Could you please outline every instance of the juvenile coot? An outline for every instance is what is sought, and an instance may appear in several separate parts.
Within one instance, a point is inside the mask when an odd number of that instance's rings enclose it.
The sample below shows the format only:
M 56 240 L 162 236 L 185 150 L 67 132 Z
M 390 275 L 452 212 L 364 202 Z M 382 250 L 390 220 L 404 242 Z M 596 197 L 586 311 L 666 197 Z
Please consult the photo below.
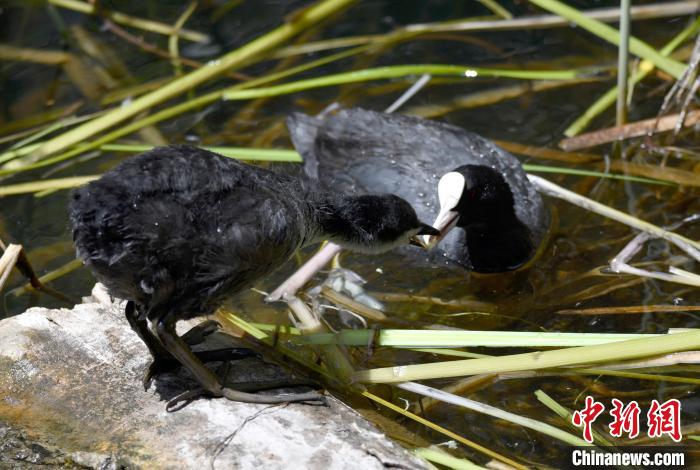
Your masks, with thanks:
M 182 145 L 157 148 L 125 161 L 99 179 L 73 192 L 70 213 L 77 254 L 114 296 L 129 300 L 127 315 L 133 328 L 149 347 L 156 365 L 175 359 L 189 370 L 208 394 L 245 402 L 272 403 L 318 399 L 316 393 L 272 396 L 245 393 L 223 387 L 215 375 L 203 365 L 175 330 L 177 320 L 210 314 L 221 304 L 224 298 L 240 291 L 282 265 L 300 247 L 327 239 L 358 252 L 380 252 L 406 243 L 421 234 L 437 234 L 433 228 L 420 222 L 411 206 L 404 200 L 392 194 L 347 196 L 338 191 L 332 193 L 319 190 L 317 183 L 245 164 L 195 147 Z
M 451 231 L 429 257 L 431 264 L 446 259 L 472 271 L 489 273 L 513 270 L 529 261 L 547 231 L 548 215 L 540 196 L 528 179 L 517 159 L 482 137 L 451 125 L 415 117 L 350 108 L 318 117 L 296 113 L 288 118 L 287 123 L 293 144 L 305 159 L 305 172 L 329 187 L 348 193 L 372 190 L 394 193 L 410 201 L 422 220 L 436 219 L 435 228 L 449 229 L 448 224 L 460 228 Z M 441 190 L 441 202 L 435 189 L 439 181 Z

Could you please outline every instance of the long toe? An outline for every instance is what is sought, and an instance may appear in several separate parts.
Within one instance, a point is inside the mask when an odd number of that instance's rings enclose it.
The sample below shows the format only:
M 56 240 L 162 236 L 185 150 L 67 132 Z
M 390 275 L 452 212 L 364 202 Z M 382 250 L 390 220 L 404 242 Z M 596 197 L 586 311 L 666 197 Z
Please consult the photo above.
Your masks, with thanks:
M 217 331 L 221 326 L 219 323 L 213 320 L 206 320 L 192 328 L 183 335 L 182 338 L 188 345 L 193 346 L 201 343 L 210 335 Z
M 230 347 L 231 348 L 226 348 L 214 350 L 196 351 L 195 354 L 199 360 L 205 363 L 209 362 L 234 360 L 253 357 L 259 359 L 263 358 L 260 354 L 248 348 L 244 348 Z
M 264 394 L 253 394 L 244 392 L 230 388 L 224 387 L 221 390 L 222 396 L 230 400 L 249 403 L 266 404 L 275 404 L 299 402 L 305 402 L 313 404 L 327 405 L 327 401 L 325 396 L 317 392 L 289 393 L 272 395 Z
M 251 393 L 260 391 L 296 387 L 320 388 L 322 386 L 317 382 L 310 379 L 306 379 L 285 377 L 285 378 L 266 380 L 243 382 L 227 382 L 223 385 L 226 387 L 230 387 L 238 391 Z
M 213 396 L 204 389 L 198 388 L 197 389 L 189 390 L 182 393 L 169 400 L 166 405 L 166 412 L 172 412 L 177 411 L 181 409 L 188 404 L 198 398 L 202 397 Z

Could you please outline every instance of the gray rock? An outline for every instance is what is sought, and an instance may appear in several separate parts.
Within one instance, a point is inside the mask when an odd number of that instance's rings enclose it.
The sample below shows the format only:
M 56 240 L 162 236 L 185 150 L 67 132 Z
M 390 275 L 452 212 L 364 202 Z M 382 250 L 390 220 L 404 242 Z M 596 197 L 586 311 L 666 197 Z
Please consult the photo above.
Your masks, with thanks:
M 401 468 L 425 468 L 424 464 L 385 436 L 351 409 L 334 399 L 325 407 L 295 404 L 273 406 L 236 403 L 220 399 L 198 399 L 177 412 L 166 413 L 164 400 L 184 390 L 188 379 L 181 374 L 164 374 L 147 393 L 142 388 L 141 377 L 150 360 L 146 348 L 130 329 L 123 315 L 123 305 L 96 289 L 92 298 L 70 310 L 33 308 L 20 315 L 0 321 L 0 428 L 16 445 L 5 445 L 9 454 L 0 449 L 0 464 L 5 468 L 27 468 L 22 464 L 34 463 L 76 468 L 243 468 L 328 469 L 361 468 L 365 470 L 395 466 Z M 236 362 L 234 369 L 244 368 L 240 362 L 270 378 L 278 367 L 251 358 Z

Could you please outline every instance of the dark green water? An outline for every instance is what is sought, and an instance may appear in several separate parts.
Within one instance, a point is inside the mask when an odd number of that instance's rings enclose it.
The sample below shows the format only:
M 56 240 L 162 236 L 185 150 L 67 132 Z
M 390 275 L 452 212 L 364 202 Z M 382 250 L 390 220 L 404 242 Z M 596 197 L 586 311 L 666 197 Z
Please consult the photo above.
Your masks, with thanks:
M 499 316 L 454 315 L 461 309 L 405 303 L 391 305 L 391 320 L 384 327 L 452 327 L 481 329 L 498 327 L 513 330 L 658 333 L 673 327 L 698 328 L 697 313 L 649 313 L 636 315 L 576 316 L 554 314 L 562 309 L 665 304 L 700 305 L 699 289 L 653 280 L 630 284 L 633 278 L 585 276 L 588 271 L 606 265 L 632 237 L 630 229 L 560 201 L 549 200 L 558 221 L 541 255 L 530 269 L 509 276 L 470 276 L 457 272 L 404 270 L 401 258 L 391 254 L 370 259 L 353 254 L 342 263 L 367 278 L 369 291 L 437 296 L 446 300 L 469 298 L 493 304 Z M 385 64 L 443 63 L 522 68 L 558 68 L 613 65 L 616 49 L 577 29 L 562 28 L 553 30 L 464 34 L 459 41 L 437 38 L 404 42 L 376 56 L 350 59 L 303 74 L 293 79 Z M 284 130 L 273 130 L 292 109 L 315 113 L 332 101 L 380 110 L 389 105 L 402 91 L 382 92 L 381 83 L 297 93 L 267 101 L 244 120 L 239 113 L 247 103 L 218 103 L 159 125 L 158 129 L 169 142 L 198 142 L 202 144 L 291 148 Z M 565 128 L 614 83 L 610 80 L 523 95 L 491 106 L 454 110 L 438 118 L 490 138 L 555 148 Z M 171 75 L 170 63 L 146 54 L 100 28 L 99 21 L 59 9 L 60 21 L 53 19 L 41 5 L 10 2 L 0 13 L 0 40 L 17 46 L 83 53 L 70 32 L 71 25 L 81 25 L 123 61 L 130 76 L 122 78 L 123 86 Z M 570 409 L 579 407 L 581 391 L 595 389 L 598 394 L 624 392 L 643 403 L 653 399 L 682 398 L 685 424 L 697 422 L 700 407 L 696 391 L 690 386 L 607 378 L 586 377 L 573 379 L 551 378 L 502 381 L 472 394 L 471 398 L 541 420 L 552 421 L 552 414 L 536 401 L 531 393 L 540 387 Z M 23 244 L 39 275 L 74 259 L 66 213 L 67 191 L 60 191 L 41 197 L 26 195 L 0 198 L 0 239 Z M 84 99 L 57 67 L 17 62 L 0 62 L 0 127 L 41 112 L 83 100 L 81 115 L 99 109 L 98 104 Z M 547 177 L 561 185 L 660 225 L 668 225 L 700 210 L 696 190 L 551 175 Z M 438 21 L 487 14 L 477 2 L 369 2 L 362 3 L 325 27 L 322 38 L 381 33 L 404 24 Z M 205 62 L 271 29 L 300 2 L 244 2 L 217 21 L 212 20 L 213 8 L 202 8 L 186 23 L 189 28 L 209 32 L 216 40 L 211 51 L 182 41 L 181 53 Z M 532 432 L 440 405 L 429 412 L 430 419 L 505 454 L 554 465 L 563 447 Z M 52 167 L 2 180 L 0 184 L 104 172 L 126 157 L 122 154 L 102 153 L 82 163 L 62 168 Z M 457 96 L 516 83 L 508 80 L 491 79 L 430 86 L 411 100 L 409 106 L 446 103 Z M 653 117 L 666 90 L 659 78 L 651 78 L 636 88 L 630 120 Z M 687 24 L 686 17 L 636 22 L 632 32 L 656 47 L 664 43 Z M 112 2 L 115 9 L 172 23 L 184 8 L 181 2 Z M 80 269 L 51 283 L 54 288 L 75 298 L 88 294 L 94 281 L 87 270 Z M 669 257 L 681 254 L 664 241 L 651 241 L 635 259 L 662 270 Z M 8 295 L 0 317 L 19 313 L 30 306 L 64 306 L 52 298 Z M 380 351 L 366 365 L 373 366 L 434 360 L 429 355 Z M 252 293 L 235 302 L 249 317 L 263 309 L 270 317 L 282 311 L 260 306 L 260 297 Z M 445 438 L 405 422 L 421 438 L 436 443 Z M 697 147 L 697 133 L 691 129 L 676 146 Z M 266 62 L 243 71 L 253 77 L 263 74 L 275 64 Z M 639 162 L 658 164 L 660 159 L 642 150 L 632 156 Z M 268 290 L 294 266 L 287 266 L 259 287 Z M 679 230 L 691 239 L 700 239 L 700 224 Z M 515 15 L 528 13 L 525 3 L 504 3 Z M 615 117 L 609 112 L 595 122 L 595 128 L 611 126 Z M 671 164 L 698 173 L 697 163 L 673 160 Z M 580 7 L 610 6 L 617 2 L 578 2 L 571 4 Z M 679 259 L 679 267 L 697 272 L 697 263 Z M 15 273 L 8 288 L 20 286 L 24 281 Z M 592 149 L 602 157 L 611 150 L 609 146 Z M 147 36 L 166 49 L 163 38 Z M 522 162 L 549 163 L 522 157 Z M 392 396 L 387 386 L 382 395 Z M 581 168 L 600 169 L 590 164 Z

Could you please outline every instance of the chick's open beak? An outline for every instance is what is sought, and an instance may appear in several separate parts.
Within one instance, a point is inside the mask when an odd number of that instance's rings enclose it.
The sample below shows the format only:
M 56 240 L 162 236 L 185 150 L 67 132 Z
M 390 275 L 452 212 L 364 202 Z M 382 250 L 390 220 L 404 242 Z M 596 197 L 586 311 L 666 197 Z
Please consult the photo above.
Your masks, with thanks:
M 435 228 L 431 226 L 426 224 L 422 224 L 420 230 L 413 236 L 408 239 L 410 244 L 427 250 L 428 248 L 424 241 L 428 237 L 440 236 L 440 231 Z

